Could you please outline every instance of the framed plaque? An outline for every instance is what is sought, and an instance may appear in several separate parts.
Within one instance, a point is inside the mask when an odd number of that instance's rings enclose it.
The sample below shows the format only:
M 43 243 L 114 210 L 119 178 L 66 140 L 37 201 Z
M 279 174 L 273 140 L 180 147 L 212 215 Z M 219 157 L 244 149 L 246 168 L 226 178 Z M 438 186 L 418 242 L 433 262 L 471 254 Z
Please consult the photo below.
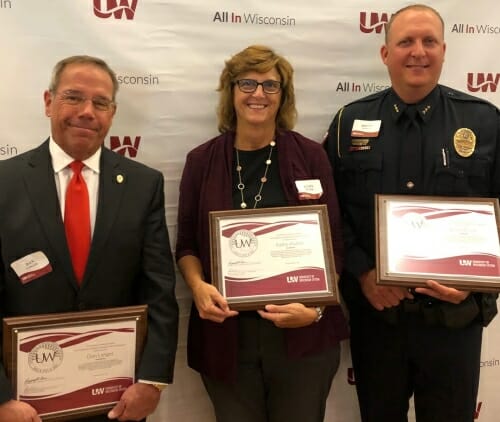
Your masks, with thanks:
M 305 206 L 219 211 L 210 212 L 211 258 L 212 282 L 227 300 L 231 308 L 237 310 L 254 310 L 263 308 L 265 304 L 282 304 L 298 302 L 308 305 L 325 305 L 339 302 L 331 237 L 326 205 L 311 205 Z
M 375 203 L 376 210 L 376 235 L 377 283 L 410 287 L 425 286 L 425 281 L 430 279 L 455 288 L 483 292 L 500 291 L 499 203 L 497 198 L 440 197 L 387 195 L 377 195 Z
M 147 329 L 147 305 L 135 306 L 66 313 L 58 313 L 7 318 L 3 318 L 3 360 L 7 375 L 12 382 L 15 399 L 26 402 L 35 408 L 44 421 L 65 421 L 105 413 L 116 404 L 127 387 L 135 382 L 135 368 L 143 348 Z

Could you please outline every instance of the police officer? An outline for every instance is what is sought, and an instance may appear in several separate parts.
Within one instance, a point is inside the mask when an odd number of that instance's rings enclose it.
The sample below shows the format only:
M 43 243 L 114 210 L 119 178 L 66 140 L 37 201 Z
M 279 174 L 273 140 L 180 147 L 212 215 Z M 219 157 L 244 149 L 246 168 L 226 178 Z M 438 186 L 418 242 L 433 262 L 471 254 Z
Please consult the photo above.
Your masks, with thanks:
M 396 12 L 387 24 L 385 43 L 381 48 L 381 57 L 389 72 L 392 88 L 351 103 L 340 110 L 333 120 L 324 144 L 335 171 L 335 178 L 344 220 L 346 256 L 345 268 L 340 285 L 351 316 L 351 349 L 361 413 L 363 422 L 406 422 L 410 398 L 413 394 L 417 422 L 439 421 L 468 422 L 473 421 L 478 387 L 482 330 L 496 314 L 496 295 L 463 291 L 428 280 L 426 286 L 409 290 L 402 287 L 379 286 L 375 282 L 375 249 L 374 197 L 375 193 L 430 195 L 498 197 L 500 193 L 500 117 L 498 109 L 488 102 L 438 84 L 445 54 L 444 23 L 437 11 L 425 5 L 411 5 Z

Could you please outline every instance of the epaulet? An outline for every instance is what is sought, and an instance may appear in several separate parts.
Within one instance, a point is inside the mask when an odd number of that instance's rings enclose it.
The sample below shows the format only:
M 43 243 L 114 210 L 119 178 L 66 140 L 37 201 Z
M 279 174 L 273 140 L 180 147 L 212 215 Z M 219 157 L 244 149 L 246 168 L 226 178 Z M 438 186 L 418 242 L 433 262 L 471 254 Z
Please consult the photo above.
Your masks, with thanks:
M 464 102 L 471 102 L 482 103 L 494 106 L 495 107 L 492 103 L 487 100 L 477 97 L 449 87 L 443 85 L 439 85 L 441 89 L 443 96 L 451 100 L 459 101 Z
M 355 100 L 345 105 L 344 107 L 347 107 L 351 105 L 361 103 L 365 103 L 375 101 L 386 95 L 389 91 L 391 89 L 386 89 L 384 90 L 383 90 Z

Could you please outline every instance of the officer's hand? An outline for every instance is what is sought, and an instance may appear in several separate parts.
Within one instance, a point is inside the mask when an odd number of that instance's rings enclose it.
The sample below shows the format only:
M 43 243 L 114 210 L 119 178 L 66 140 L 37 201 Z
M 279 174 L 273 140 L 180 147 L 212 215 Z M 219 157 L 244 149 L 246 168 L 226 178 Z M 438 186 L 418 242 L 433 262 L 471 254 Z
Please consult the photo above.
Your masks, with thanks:
M 413 295 L 406 288 L 391 286 L 381 286 L 376 284 L 376 276 L 375 269 L 374 269 L 362 274 L 359 278 L 360 285 L 363 293 L 372 306 L 379 311 L 381 311 L 385 308 L 396 306 L 405 298 L 413 299 Z
M 466 291 L 458 290 L 454 288 L 448 287 L 437 282 L 432 280 L 426 280 L 426 287 L 421 287 L 415 288 L 415 292 L 418 293 L 427 295 L 443 301 L 449 302 L 455 304 L 459 304 L 469 296 L 470 292 Z
M 19 401 L 15 400 L 11 400 L 0 405 L 0 421 L 19 422 L 42 422 L 36 411 L 33 407 L 26 403 Z
M 258 312 L 262 318 L 272 321 L 276 327 L 283 328 L 298 328 L 312 324 L 319 315 L 313 307 L 307 307 L 300 303 L 290 303 L 292 304 L 280 305 L 275 305 L 269 304 L 265 306 L 265 310 L 259 310 Z

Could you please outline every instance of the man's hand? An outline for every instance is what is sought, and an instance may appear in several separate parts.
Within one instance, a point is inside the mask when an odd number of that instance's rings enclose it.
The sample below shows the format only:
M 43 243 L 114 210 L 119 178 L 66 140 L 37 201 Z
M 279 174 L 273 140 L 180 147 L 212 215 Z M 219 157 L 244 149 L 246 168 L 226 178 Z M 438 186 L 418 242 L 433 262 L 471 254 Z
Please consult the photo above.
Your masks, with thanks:
M 376 284 L 376 274 L 374 269 L 373 269 L 359 276 L 360 285 L 363 293 L 373 307 L 381 312 L 384 308 L 388 308 L 396 306 L 404 299 L 413 299 L 413 295 L 406 288 L 390 286 L 381 286 Z
M 226 300 L 213 285 L 200 281 L 194 289 L 193 287 L 193 299 L 197 309 L 201 318 L 210 320 L 214 322 L 222 323 L 227 318 L 238 315 L 237 311 L 230 310 L 229 306 Z
M 109 411 L 108 416 L 109 419 L 115 419 L 119 421 L 139 421 L 145 418 L 152 413 L 153 413 L 157 406 L 160 399 L 160 392 L 157 388 L 150 384 L 144 383 L 135 383 L 127 388 L 114 408 Z
M 415 288 L 415 292 L 418 293 L 427 295 L 443 301 L 449 302 L 455 304 L 459 304 L 464 300 L 470 295 L 470 291 L 463 291 L 453 288 L 445 286 L 435 281 L 431 280 L 426 280 L 426 287 L 421 287 Z
M 33 407 L 26 403 L 19 401 L 15 400 L 11 400 L 0 405 L 0 421 L 11 422 L 42 422 L 36 411 Z
M 290 303 L 292 304 L 280 305 L 275 305 L 269 304 L 265 306 L 265 310 L 259 310 L 258 312 L 262 318 L 272 321 L 278 328 L 297 328 L 309 325 L 314 322 L 318 315 L 315 309 L 307 307 L 300 303 Z

